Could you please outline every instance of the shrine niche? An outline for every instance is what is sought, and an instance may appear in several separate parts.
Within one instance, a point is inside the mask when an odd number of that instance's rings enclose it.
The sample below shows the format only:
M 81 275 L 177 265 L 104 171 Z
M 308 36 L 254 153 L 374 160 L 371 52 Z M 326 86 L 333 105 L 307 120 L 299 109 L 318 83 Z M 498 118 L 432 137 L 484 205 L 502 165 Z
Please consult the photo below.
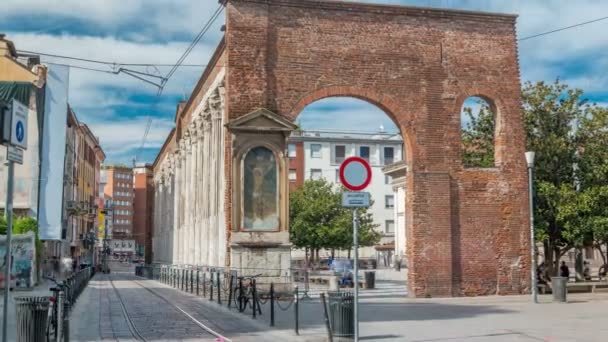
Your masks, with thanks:
M 275 156 L 270 149 L 263 147 L 255 147 L 248 152 L 245 157 L 243 163 L 243 180 L 244 184 L 243 195 L 243 230 L 276 230 L 278 227 L 278 189 L 277 174 L 278 170 Z
M 232 137 L 232 165 L 238 166 L 233 169 L 232 183 L 233 187 L 231 198 L 233 205 L 231 214 L 233 223 L 230 244 L 230 258 L 233 268 L 246 270 L 259 268 L 272 269 L 290 269 L 290 252 L 288 212 L 288 184 L 287 157 L 284 152 L 287 147 L 286 139 L 296 126 L 284 118 L 266 109 L 258 109 L 230 123 L 228 129 Z

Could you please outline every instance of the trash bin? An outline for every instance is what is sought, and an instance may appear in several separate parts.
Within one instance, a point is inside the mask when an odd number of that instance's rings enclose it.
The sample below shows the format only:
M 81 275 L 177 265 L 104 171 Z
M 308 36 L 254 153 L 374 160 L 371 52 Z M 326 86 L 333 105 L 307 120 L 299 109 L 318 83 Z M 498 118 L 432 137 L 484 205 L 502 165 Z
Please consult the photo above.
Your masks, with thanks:
M 16 334 L 17 342 L 46 342 L 46 328 L 50 297 L 46 296 L 47 297 L 16 297 L 14 298 L 16 306 Z
M 374 289 L 375 287 L 375 272 L 364 272 L 365 280 L 365 288 L 368 289 Z
M 354 337 L 354 297 L 352 293 L 348 292 L 328 292 L 328 302 L 332 335 L 338 337 Z
M 563 302 L 563 303 L 567 302 L 567 284 L 568 278 L 564 277 L 553 277 L 551 278 L 553 298 L 555 302 Z

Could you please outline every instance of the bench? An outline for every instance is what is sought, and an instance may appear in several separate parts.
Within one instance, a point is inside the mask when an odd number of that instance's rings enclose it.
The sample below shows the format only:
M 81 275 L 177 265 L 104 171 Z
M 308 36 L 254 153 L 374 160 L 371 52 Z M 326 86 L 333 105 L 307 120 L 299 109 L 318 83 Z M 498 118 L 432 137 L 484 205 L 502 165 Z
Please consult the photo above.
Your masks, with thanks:
M 597 289 L 608 289 L 608 282 L 604 281 L 597 282 L 568 282 L 567 285 L 568 292 L 588 292 L 595 293 Z M 552 292 L 550 284 L 538 284 L 539 294 L 544 294 Z

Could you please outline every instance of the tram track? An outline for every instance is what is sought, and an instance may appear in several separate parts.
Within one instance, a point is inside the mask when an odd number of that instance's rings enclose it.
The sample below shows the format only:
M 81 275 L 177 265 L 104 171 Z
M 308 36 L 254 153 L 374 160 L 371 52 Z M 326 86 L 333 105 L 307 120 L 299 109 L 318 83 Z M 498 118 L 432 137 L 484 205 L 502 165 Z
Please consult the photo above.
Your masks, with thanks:
M 143 288 L 149 293 L 158 298 L 184 316 L 192 323 L 197 326 L 206 333 L 222 341 L 231 342 L 229 338 L 212 329 L 198 320 L 181 307 L 175 304 L 162 295 L 151 289 L 143 285 L 139 281 L 132 279 L 121 279 L 121 281 L 127 281 L 136 284 L 139 288 Z M 136 340 L 145 342 L 149 340 L 138 330 L 125 301 L 117 287 L 115 286 L 113 277 L 110 274 L 109 280 L 113 289 L 116 294 L 129 329 Z

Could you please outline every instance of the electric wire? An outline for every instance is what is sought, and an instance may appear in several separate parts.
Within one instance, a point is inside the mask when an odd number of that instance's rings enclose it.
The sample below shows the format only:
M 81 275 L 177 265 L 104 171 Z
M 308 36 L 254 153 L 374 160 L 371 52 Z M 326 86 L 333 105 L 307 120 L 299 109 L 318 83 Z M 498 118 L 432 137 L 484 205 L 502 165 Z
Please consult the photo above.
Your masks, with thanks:
M 608 16 L 600 18 L 599 18 L 592 20 L 583 22 L 568 26 L 536 34 L 522 38 L 519 39 L 519 41 L 522 41 L 547 35 L 554 33 L 559 32 L 578 27 L 605 20 L 608 19 Z
M 178 60 L 171 70 L 167 74 L 164 81 L 162 83 L 158 93 L 161 94 L 166 83 L 173 75 L 183 62 L 188 56 L 193 49 L 203 37 L 217 19 L 223 11 L 224 7 L 221 3 L 211 17 L 203 27 L 196 37 L 195 37 L 190 45 Z

